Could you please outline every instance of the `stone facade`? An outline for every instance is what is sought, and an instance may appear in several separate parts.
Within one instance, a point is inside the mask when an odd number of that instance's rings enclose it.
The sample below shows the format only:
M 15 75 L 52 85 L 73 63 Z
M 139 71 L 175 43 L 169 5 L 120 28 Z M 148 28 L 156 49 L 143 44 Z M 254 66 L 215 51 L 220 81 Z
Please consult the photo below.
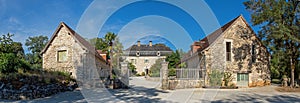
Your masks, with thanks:
M 79 79 L 87 79 L 98 78 L 104 76 L 108 76 L 109 74 L 104 72 L 109 71 L 109 67 L 104 59 L 98 54 L 93 46 L 92 46 L 64 23 L 62 21 L 48 43 L 45 47 L 43 51 L 41 52 L 43 59 L 43 67 L 45 70 L 58 71 L 69 72 L 74 78 Z M 63 61 L 60 61 L 59 53 L 60 51 L 64 51 L 66 52 L 65 57 Z
M 150 56 L 152 57 L 146 56 L 128 56 L 127 58 L 126 56 L 126 61 L 130 62 L 134 65 L 136 66 L 137 70 L 136 70 L 138 74 L 142 74 L 140 73 L 145 72 L 146 74 L 146 69 L 150 69 L 150 67 L 154 64 L 156 60 L 160 59 L 164 59 L 167 57 L 165 56 Z
M 232 81 L 228 84 L 232 85 L 236 85 L 241 87 L 246 86 L 252 87 L 253 86 L 262 86 L 270 84 L 270 68 L 269 70 L 270 61 L 269 60 L 270 56 L 265 46 L 262 44 L 246 21 L 242 16 L 239 16 L 216 31 L 214 32 L 204 39 L 200 41 L 200 46 L 197 52 L 193 53 L 190 57 L 184 60 L 188 65 L 186 66 L 195 68 L 196 67 L 205 68 L 205 85 L 209 85 L 209 76 L 212 70 L 218 70 L 222 72 L 228 72 L 232 74 Z M 205 56 L 203 61 L 196 63 L 193 58 L 197 57 L 199 59 L 203 58 Z
M 125 61 L 130 62 L 134 65 L 136 66 L 137 70 L 136 70 L 138 74 L 142 74 L 144 72 L 146 75 L 147 73 L 147 69 L 149 72 L 150 67 L 154 64 L 155 64 L 156 60 L 161 59 L 165 59 L 167 55 L 172 53 L 172 50 L 168 47 L 163 44 L 157 44 L 153 45 L 151 40 L 149 43 L 149 45 L 143 44 L 145 45 L 141 45 L 139 41 L 138 40 L 137 44 L 130 47 L 124 51 L 124 55 L 123 58 L 125 58 Z

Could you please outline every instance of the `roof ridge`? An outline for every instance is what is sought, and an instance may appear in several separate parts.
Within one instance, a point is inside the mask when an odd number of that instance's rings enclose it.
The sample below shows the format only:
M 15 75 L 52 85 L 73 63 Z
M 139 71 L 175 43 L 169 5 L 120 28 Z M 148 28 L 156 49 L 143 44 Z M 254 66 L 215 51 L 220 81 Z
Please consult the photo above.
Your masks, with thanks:
M 218 38 L 222 35 L 224 31 L 225 31 L 230 27 L 231 27 L 232 24 L 236 21 L 237 21 L 238 18 L 244 18 L 242 17 L 244 16 L 240 15 L 238 16 L 227 23 L 225 24 L 221 27 L 216 30 L 199 41 L 205 41 L 205 43 L 201 45 L 201 48 L 197 49 L 201 51 L 203 50 L 209 46 L 210 46 L 210 44 L 214 43 L 217 39 Z
M 95 56 L 99 58 L 100 58 L 105 61 L 96 50 L 94 46 L 93 46 L 87 41 L 77 33 L 64 22 L 60 22 L 60 23 L 50 39 L 40 54 L 43 54 L 47 49 L 50 45 L 51 43 L 54 39 L 57 34 L 62 27 L 62 26 L 66 27 L 68 31 L 70 31 L 74 38 L 75 39 L 84 47 L 93 53 L 95 53 Z

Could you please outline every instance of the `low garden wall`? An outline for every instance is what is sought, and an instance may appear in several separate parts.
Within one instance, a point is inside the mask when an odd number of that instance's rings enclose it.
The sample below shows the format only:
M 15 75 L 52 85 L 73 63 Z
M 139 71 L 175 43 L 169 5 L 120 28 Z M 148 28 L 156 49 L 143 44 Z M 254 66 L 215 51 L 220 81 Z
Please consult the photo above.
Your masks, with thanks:
M 201 88 L 202 86 L 202 84 L 204 84 L 202 80 L 186 80 L 182 79 L 184 80 L 177 79 L 173 79 L 175 80 L 170 80 L 168 81 L 169 85 L 168 83 L 169 89 L 173 90 L 171 89 L 177 89 L 192 88 Z

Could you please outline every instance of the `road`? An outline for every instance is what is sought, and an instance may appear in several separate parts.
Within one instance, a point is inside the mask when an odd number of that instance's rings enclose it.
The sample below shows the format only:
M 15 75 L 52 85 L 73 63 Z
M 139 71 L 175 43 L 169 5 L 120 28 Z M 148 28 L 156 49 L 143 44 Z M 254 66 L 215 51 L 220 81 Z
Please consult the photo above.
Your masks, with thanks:
M 31 100 L 13 101 L 7 100 L 2 100 L 2 102 L 13 102 L 20 103 L 24 102 L 35 103 L 41 102 L 54 103 L 66 103 L 73 102 L 71 103 L 94 102 L 99 102 L 103 103 L 104 102 L 113 103 L 117 102 L 121 103 L 125 103 L 129 102 L 134 103 L 150 103 L 154 102 L 171 103 L 186 103 L 213 102 L 217 103 L 222 102 L 274 102 L 278 103 L 291 102 L 300 102 L 300 93 L 284 93 L 275 91 L 276 86 L 270 86 L 250 88 L 230 89 L 205 89 L 201 88 L 191 89 L 164 90 L 160 90 L 160 82 L 148 81 L 143 77 L 130 77 L 130 89 L 114 89 L 116 90 L 101 88 L 87 88 L 85 87 L 80 90 L 69 92 L 60 93 L 56 95 L 44 98 L 37 99 Z

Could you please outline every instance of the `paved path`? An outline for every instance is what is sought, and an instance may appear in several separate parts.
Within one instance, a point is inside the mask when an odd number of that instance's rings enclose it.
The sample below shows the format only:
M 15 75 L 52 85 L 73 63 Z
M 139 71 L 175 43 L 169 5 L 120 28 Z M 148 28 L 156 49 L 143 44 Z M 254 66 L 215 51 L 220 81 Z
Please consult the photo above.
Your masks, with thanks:
M 6 100 L 1 102 L 19 102 L 17 103 L 25 102 L 38 103 L 36 102 L 58 103 L 56 102 L 64 103 L 75 102 L 79 103 L 84 102 L 102 102 L 100 103 L 106 102 L 113 103 L 117 102 L 124 103 L 128 102 L 135 103 L 150 103 L 154 102 L 173 103 L 183 103 L 216 102 L 216 103 L 221 102 L 275 102 L 279 103 L 290 102 L 300 102 L 300 93 L 286 93 L 278 92 L 274 90 L 275 86 L 258 87 L 252 88 L 228 89 L 204 89 L 200 88 L 194 89 L 188 89 L 166 90 L 161 90 L 159 82 L 148 81 L 141 77 L 130 77 L 130 89 L 120 89 L 114 90 L 102 88 L 84 88 L 80 91 L 68 92 L 58 94 L 50 97 L 32 100 L 30 101 L 10 101 Z

